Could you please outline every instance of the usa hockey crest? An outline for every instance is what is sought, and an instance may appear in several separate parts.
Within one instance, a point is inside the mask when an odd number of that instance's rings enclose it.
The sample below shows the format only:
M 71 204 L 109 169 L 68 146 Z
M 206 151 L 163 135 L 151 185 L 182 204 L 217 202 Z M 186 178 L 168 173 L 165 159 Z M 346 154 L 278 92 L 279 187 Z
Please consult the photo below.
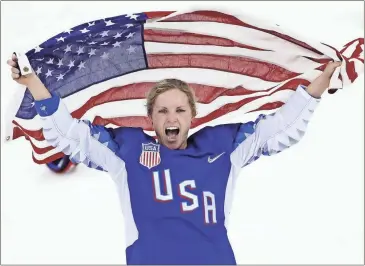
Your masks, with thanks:
M 142 143 L 142 151 L 140 157 L 140 163 L 144 166 L 150 169 L 160 164 L 161 160 L 160 153 L 160 145 L 158 144 L 150 143 L 146 144 Z

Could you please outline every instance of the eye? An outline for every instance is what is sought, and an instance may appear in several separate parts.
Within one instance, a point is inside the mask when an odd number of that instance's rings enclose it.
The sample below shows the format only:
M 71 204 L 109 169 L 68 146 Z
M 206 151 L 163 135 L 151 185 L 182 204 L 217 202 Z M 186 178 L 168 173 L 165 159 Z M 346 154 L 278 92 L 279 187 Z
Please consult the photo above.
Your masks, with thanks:
M 186 111 L 183 109 L 178 109 L 177 112 L 179 112 L 177 113 L 184 112 Z
M 166 109 L 162 109 L 157 112 L 161 113 L 166 113 L 168 111 Z

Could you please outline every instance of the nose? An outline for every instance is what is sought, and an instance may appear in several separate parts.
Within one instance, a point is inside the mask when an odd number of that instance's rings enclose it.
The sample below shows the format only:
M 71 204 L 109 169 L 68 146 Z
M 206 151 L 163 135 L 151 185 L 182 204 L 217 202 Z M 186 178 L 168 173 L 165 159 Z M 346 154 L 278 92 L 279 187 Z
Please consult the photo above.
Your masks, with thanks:
M 168 112 L 167 119 L 169 123 L 173 123 L 177 121 L 177 116 L 176 112 Z

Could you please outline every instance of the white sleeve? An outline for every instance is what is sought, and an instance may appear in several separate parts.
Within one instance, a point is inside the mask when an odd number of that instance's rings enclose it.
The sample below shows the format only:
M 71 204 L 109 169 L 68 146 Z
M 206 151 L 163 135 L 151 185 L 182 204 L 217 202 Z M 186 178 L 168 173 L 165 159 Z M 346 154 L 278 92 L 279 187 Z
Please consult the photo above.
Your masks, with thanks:
M 231 154 L 231 162 L 237 167 L 243 167 L 258 159 L 262 155 L 269 156 L 280 152 L 299 142 L 304 135 L 309 121 L 315 109 L 321 100 L 313 97 L 307 93 L 304 87 L 299 86 L 284 105 L 274 113 L 270 115 L 261 115 L 253 122 L 245 123 L 241 125 L 237 136 L 236 147 Z
M 75 163 L 82 163 L 89 167 L 108 172 L 115 177 L 121 174 L 125 166 L 124 161 L 115 153 L 119 150 L 119 145 L 114 139 L 110 132 L 105 127 L 92 125 L 89 121 L 84 121 L 73 118 L 59 97 L 52 95 L 52 98 L 47 99 L 35 102 L 35 106 L 43 124 L 43 134 L 48 143 L 66 155 L 70 155 L 70 159 Z

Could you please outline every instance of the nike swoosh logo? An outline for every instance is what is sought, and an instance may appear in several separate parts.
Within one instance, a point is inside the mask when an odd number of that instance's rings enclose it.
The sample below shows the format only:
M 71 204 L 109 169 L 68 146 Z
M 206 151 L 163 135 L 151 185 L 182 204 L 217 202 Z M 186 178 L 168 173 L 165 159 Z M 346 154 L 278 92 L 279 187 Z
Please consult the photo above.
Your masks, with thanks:
M 215 161 L 225 153 L 225 152 L 222 153 L 213 158 L 210 158 L 210 155 L 208 158 L 208 163 L 213 163 Z

